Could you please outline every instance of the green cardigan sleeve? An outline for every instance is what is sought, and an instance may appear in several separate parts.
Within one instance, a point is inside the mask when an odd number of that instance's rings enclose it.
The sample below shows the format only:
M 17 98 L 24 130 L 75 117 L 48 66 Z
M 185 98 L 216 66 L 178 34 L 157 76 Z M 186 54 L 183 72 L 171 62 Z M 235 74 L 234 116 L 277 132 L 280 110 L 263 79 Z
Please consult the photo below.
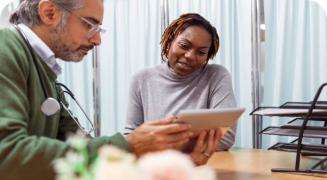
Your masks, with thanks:
M 39 85 L 38 77 L 35 71 L 34 65 L 26 45 L 21 37 L 15 31 L 0 29 L 0 124 L 0 171 L 1 179 L 54 179 L 53 163 L 56 159 L 65 155 L 70 149 L 67 143 L 56 138 L 58 132 L 64 133 L 70 131 L 70 128 L 64 128 L 72 125 L 70 121 L 65 121 L 68 117 L 58 116 L 47 117 L 40 113 L 40 105 L 38 99 L 44 99 L 42 90 Z M 95 153 L 99 147 L 105 144 L 112 144 L 130 151 L 129 145 L 120 133 L 110 137 L 103 137 L 91 139 L 88 146 L 89 152 L 91 154 Z

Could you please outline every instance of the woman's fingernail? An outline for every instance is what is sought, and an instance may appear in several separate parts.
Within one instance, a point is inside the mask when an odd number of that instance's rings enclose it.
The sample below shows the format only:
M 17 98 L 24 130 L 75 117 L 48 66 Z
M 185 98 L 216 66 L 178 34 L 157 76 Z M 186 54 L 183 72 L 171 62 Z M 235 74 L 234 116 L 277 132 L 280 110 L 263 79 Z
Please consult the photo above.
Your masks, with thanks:
M 166 123 L 167 122 L 170 122 L 172 117 L 173 116 L 169 116 L 165 118 Z

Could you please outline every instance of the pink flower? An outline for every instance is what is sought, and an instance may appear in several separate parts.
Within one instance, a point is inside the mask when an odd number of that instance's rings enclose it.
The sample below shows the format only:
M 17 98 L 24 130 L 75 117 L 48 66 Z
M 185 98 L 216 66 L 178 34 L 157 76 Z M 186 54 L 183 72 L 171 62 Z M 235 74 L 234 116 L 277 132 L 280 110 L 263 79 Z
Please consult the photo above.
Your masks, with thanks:
M 170 150 L 165 151 L 153 153 L 149 153 L 145 155 L 139 159 L 138 165 L 145 179 L 162 180 L 192 180 L 195 176 L 194 169 L 194 165 L 190 157 L 178 151 Z

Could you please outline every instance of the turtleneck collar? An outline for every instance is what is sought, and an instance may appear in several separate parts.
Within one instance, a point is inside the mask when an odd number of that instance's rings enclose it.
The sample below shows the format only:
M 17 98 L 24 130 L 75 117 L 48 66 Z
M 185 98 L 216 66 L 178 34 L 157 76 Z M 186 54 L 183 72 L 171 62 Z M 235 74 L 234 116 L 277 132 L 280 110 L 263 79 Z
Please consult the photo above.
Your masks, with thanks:
M 162 65 L 162 71 L 159 72 L 160 74 L 169 79 L 177 81 L 185 81 L 189 79 L 193 79 L 192 77 L 196 76 L 203 72 L 205 68 L 202 67 L 205 65 L 201 65 L 196 71 L 189 75 L 185 76 L 178 75 L 174 70 L 170 68 L 169 64 L 169 60 Z

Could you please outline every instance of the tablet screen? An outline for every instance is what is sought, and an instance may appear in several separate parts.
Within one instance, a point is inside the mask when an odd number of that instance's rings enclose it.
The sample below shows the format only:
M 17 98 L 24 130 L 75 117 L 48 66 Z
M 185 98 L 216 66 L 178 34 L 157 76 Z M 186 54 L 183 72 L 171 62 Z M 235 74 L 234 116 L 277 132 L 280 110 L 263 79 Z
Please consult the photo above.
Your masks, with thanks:
M 178 123 L 188 123 L 192 125 L 191 131 L 196 131 L 201 129 L 212 130 L 210 129 L 216 130 L 214 129 L 222 128 L 221 129 L 224 135 L 232 125 L 233 126 L 234 124 L 241 115 L 245 110 L 245 108 L 221 108 L 219 109 L 208 109 L 186 110 L 182 110 L 178 113 L 173 122 Z

